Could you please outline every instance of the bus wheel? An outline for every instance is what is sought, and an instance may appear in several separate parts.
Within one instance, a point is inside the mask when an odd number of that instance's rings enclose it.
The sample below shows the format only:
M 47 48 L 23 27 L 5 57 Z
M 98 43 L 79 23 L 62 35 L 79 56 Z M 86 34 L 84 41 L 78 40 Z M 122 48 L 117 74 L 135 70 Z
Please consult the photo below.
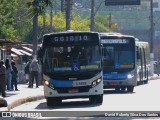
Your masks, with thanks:
M 96 103 L 102 104 L 103 100 L 103 95 L 97 95 Z
M 117 92 L 120 91 L 120 87 L 115 87 L 115 89 Z
M 134 86 L 128 86 L 127 89 L 128 92 L 133 92 L 134 88 Z
M 121 87 L 121 90 L 124 91 L 126 90 L 126 87 Z
M 56 106 L 60 104 L 61 102 L 62 104 L 62 99 L 60 98 L 52 97 L 54 98 L 50 97 L 49 97 L 45 100 L 47 100 L 47 105 L 50 106 Z
M 94 96 L 90 96 L 89 99 L 90 103 L 95 104 L 93 103 L 97 103 L 102 104 L 103 100 L 103 95 L 92 95 Z

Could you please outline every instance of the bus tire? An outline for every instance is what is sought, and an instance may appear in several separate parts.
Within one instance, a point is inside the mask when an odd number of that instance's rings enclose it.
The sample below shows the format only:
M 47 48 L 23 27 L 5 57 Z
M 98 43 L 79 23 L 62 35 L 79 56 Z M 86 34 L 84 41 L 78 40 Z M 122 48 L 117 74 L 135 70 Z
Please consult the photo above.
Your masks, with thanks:
M 93 104 L 97 103 L 102 104 L 103 100 L 103 95 L 94 95 L 89 97 L 89 101 L 92 105 Z
M 124 91 L 126 90 L 126 87 L 123 86 L 122 88 L 121 86 L 121 90 Z
M 97 98 L 96 103 L 101 104 L 102 104 L 103 100 L 103 95 L 97 95 Z
M 134 86 L 128 86 L 127 89 L 128 92 L 133 92 L 134 90 Z
M 61 98 L 53 97 L 50 97 L 46 98 L 47 102 L 47 106 L 55 106 L 59 105 L 62 101 L 62 99 Z
M 118 92 L 120 91 L 120 87 L 115 87 L 115 91 Z
M 145 84 L 148 84 L 148 70 L 147 72 L 147 79 L 145 80 Z

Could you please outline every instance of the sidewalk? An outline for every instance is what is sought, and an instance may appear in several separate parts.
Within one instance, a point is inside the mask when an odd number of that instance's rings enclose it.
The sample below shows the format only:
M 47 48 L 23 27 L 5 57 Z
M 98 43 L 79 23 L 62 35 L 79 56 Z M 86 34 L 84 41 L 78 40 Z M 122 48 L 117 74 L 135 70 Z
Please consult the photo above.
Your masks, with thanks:
M 6 97 L 4 99 L 7 101 L 8 105 L 7 107 L 2 107 L 1 106 L 0 111 L 9 111 L 13 108 L 22 104 L 29 102 L 38 100 L 43 99 L 44 99 L 43 85 L 39 86 L 39 88 L 36 88 L 34 83 L 34 87 L 32 88 L 28 88 L 28 84 L 18 84 L 18 89 L 21 91 L 6 91 Z M 160 76 L 156 75 L 155 73 L 153 77 L 152 75 L 149 79 L 150 80 L 160 79 Z
M 44 99 L 43 85 L 40 85 L 39 88 L 36 88 L 36 87 L 35 83 L 33 88 L 28 88 L 28 84 L 18 84 L 18 87 L 19 91 L 6 91 L 6 97 L 4 99 L 7 101 L 8 105 L 7 107 L 2 107 L 1 106 L 0 111 L 9 111 L 13 108 L 27 102 L 35 101 L 37 100 Z
M 160 75 L 159 77 L 157 74 L 153 74 L 155 75 L 149 77 L 149 81 L 150 80 L 160 79 Z

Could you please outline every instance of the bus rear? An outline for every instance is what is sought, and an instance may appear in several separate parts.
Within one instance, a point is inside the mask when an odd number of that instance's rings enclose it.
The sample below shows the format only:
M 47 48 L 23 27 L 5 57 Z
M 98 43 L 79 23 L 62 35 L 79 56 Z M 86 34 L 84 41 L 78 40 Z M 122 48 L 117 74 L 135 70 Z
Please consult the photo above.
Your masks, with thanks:
M 42 42 L 43 58 L 43 68 L 44 90 L 44 95 L 47 101 L 47 105 L 50 106 L 56 105 L 62 102 L 63 99 L 76 98 L 89 98 L 90 102 L 94 103 L 92 102 L 102 103 L 103 99 L 103 87 L 101 61 L 101 52 L 98 33 L 92 32 L 62 32 L 64 33 L 50 34 L 44 35 L 43 44 Z

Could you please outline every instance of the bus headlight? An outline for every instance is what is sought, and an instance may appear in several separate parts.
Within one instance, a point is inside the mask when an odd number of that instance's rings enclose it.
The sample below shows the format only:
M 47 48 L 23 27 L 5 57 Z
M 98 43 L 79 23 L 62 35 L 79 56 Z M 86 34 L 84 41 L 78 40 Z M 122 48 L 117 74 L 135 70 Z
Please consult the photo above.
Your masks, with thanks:
M 44 84 L 49 87 L 50 84 L 49 81 L 45 80 L 44 79 Z
M 54 89 L 54 85 L 53 84 L 46 80 L 44 80 L 44 84 L 49 87 L 53 89 Z
M 128 74 L 127 77 L 129 79 L 133 78 L 135 76 L 132 74 Z
M 99 77 L 98 79 L 92 82 L 92 87 L 94 87 L 102 81 L 101 77 L 100 79 Z

